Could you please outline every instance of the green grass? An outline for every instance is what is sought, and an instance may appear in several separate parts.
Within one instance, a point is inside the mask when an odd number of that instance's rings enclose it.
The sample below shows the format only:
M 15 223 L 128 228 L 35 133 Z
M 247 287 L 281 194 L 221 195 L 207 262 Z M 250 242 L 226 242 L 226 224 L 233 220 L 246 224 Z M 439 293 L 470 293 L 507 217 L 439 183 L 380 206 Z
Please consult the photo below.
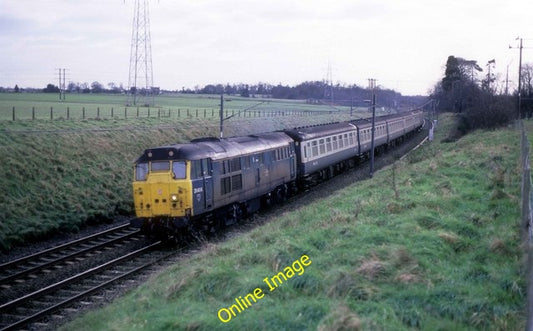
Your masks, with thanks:
M 218 101 L 209 96 L 160 96 L 158 102 L 183 108 L 182 117 L 160 118 L 110 118 L 83 120 L 49 119 L 27 120 L 0 120 L 0 153 L 2 157 L 0 164 L 0 185 L 3 189 L 0 199 L 0 250 L 8 251 L 15 245 L 25 244 L 45 238 L 53 233 L 77 231 L 80 227 L 121 215 L 131 215 L 133 211 L 131 190 L 132 164 L 145 148 L 175 143 L 183 143 L 199 137 L 219 135 L 219 122 L 217 117 L 203 118 L 201 111 L 199 118 L 183 116 L 188 106 L 192 110 Z M 224 123 L 225 136 L 240 135 L 276 130 L 308 124 L 313 124 L 350 119 L 348 113 L 340 114 L 335 113 L 309 116 L 235 117 Z M 0 93 L 0 108 L 9 109 L 6 105 L 15 102 L 26 108 L 38 103 L 41 108 L 65 106 L 55 100 L 56 95 Z M 67 100 L 78 109 L 113 106 L 121 107 L 122 96 L 110 95 L 80 95 L 67 95 Z M 270 100 L 270 105 L 276 104 L 293 110 L 312 106 L 299 102 Z M 232 101 L 225 103 L 234 105 L 230 110 L 242 109 L 254 101 L 231 97 Z
M 13 120 L 13 108 L 15 108 L 15 119 L 20 120 L 30 120 L 34 117 L 38 119 L 77 119 L 111 118 L 160 117 L 184 118 L 191 117 L 213 117 L 217 118 L 220 107 L 220 97 L 216 95 L 201 95 L 169 94 L 157 96 L 155 100 L 155 106 L 149 107 L 126 107 L 126 95 L 116 94 L 66 94 L 66 101 L 60 101 L 56 93 L 0 93 L 0 120 Z M 225 96 L 224 108 L 228 116 L 241 110 L 251 109 L 247 116 L 254 116 L 253 111 L 265 113 L 276 112 L 301 111 L 349 111 L 349 107 L 339 107 L 333 108 L 328 106 L 309 104 L 301 100 L 288 100 L 253 98 L 246 98 L 235 96 Z M 358 109 L 359 114 L 365 109 Z
M 309 203 L 225 242 L 207 244 L 199 253 L 183 256 L 178 263 L 155 276 L 148 282 L 103 309 L 91 312 L 67 325 L 65 329 L 91 330 L 147 329 L 151 330 L 180 329 L 186 330 L 237 329 L 291 330 L 307 329 L 338 330 L 355 328 L 385 330 L 515 330 L 524 328 L 525 279 L 522 270 L 523 259 L 519 241 L 519 198 L 518 133 L 511 129 L 474 132 L 453 143 L 440 144 L 452 124 L 447 116 L 441 123 L 435 142 L 426 145 L 395 164 L 378 172 L 373 179 L 353 184 L 318 202 Z M 312 261 L 301 276 L 295 276 L 224 325 L 217 317 L 218 309 L 231 306 L 235 297 L 242 296 L 260 287 L 267 291 L 263 278 L 272 276 L 303 255 L 308 255 Z M 394 170 L 396 182 L 391 179 Z

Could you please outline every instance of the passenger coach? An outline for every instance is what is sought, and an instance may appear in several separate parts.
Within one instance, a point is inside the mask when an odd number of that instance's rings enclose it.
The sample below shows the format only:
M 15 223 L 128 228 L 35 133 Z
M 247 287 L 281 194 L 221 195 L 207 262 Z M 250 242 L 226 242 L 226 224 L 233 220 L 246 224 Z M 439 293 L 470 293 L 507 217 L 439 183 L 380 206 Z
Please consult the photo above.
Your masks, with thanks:
M 311 181 L 315 181 L 333 176 L 339 166 L 340 162 L 351 158 L 358 153 L 357 127 L 352 124 L 347 122 L 329 124 L 297 128 L 283 131 L 288 135 L 296 142 L 295 148 L 298 162 L 298 177 L 303 180 Z

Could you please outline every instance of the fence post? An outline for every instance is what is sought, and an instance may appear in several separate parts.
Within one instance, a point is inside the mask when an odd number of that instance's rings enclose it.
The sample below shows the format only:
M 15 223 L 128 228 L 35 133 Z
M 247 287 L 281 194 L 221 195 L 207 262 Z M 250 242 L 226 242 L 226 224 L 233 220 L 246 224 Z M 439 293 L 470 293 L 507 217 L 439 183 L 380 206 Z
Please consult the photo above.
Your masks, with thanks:
M 111 118 L 114 118 L 114 107 L 112 107 L 111 110 Z
M 125 107 L 124 112 L 124 118 L 127 119 L 127 107 Z
M 35 120 L 35 107 L 32 107 L 32 120 Z
M 520 121 L 521 138 L 520 141 L 520 153 L 522 173 L 521 184 L 521 196 L 522 200 L 521 205 L 521 233 L 522 243 L 526 246 L 527 262 L 525 276 L 527 279 L 527 311 L 526 330 L 533 330 L 533 248 L 531 234 L 531 177 L 529 159 L 529 142 L 522 121 Z
M 150 108 L 148 108 L 148 116 L 146 117 L 150 118 Z
M 15 116 L 15 106 L 13 106 L 12 111 L 12 119 L 14 122 L 16 117 Z
M 67 108 L 67 120 L 71 119 L 70 118 L 70 111 L 68 106 Z
M 82 107 L 82 119 L 85 120 L 85 107 Z
M 135 117 L 139 118 L 139 107 L 137 107 L 137 116 Z
M 50 107 L 50 120 L 53 120 L 53 107 Z

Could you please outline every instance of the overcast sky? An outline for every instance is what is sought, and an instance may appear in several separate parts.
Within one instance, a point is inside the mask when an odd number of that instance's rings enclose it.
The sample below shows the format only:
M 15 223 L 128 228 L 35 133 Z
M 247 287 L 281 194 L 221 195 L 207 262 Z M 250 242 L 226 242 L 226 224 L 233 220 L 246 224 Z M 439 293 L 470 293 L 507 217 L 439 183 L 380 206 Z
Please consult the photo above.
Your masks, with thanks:
M 376 78 L 379 85 L 397 90 L 405 95 L 426 94 L 442 76 L 447 57 L 453 55 L 477 61 L 486 72 L 486 62 L 496 59 L 495 72 L 500 73 L 500 81 L 504 81 L 508 65 L 511 88 L 517 85 L 518 49 L 509 49 L 509 45 L 517 46 L 516 36 L 524 38 L 523 63 L 533 63 L 533 1 L 529 0 L 365 0 L 262 0 L 160 0 L 150 2 L 150 11 L 154 84 L 164 89 L 178 89 L 213 83 L 265 83 L 291 85 L 306 81 L 327 79 L 329 62 L 334 82 L 367 86 L 367 78 Z M 57 68 L 67 68 L 67 81 L 107 84 L 112 81 L 127 88 L 134 0 L 0 0 L 0 86 L 43 87 L 48 83 L 57 84 Z

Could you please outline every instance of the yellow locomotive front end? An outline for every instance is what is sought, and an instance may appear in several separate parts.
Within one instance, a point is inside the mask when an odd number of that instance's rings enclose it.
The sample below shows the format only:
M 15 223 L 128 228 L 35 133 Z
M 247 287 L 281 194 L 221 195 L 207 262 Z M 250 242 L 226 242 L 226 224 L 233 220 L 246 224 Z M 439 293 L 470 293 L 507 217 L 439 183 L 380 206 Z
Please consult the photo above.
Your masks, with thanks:
M 163 147 L 147 150 L 143 154 L 134 164 L 133 197 L 136 217 L 130 224 L 143 228 L 148 233 L 171 232 L 184 227 L 188 225 L 193 212 L 191 172 L 191 162 L 180 155 L 179 150 L 174 147 Z
M 185 161 L 166 160 L 164 161 L 158 161 L 140 162 L 135 165 L 135 179 L 133 183 L 133 193 L 136 216 L 142 218 L 167 217 L 185 217 L 190 216 L 192 205 L 192 187 L 190 179 L 189 163 Z

